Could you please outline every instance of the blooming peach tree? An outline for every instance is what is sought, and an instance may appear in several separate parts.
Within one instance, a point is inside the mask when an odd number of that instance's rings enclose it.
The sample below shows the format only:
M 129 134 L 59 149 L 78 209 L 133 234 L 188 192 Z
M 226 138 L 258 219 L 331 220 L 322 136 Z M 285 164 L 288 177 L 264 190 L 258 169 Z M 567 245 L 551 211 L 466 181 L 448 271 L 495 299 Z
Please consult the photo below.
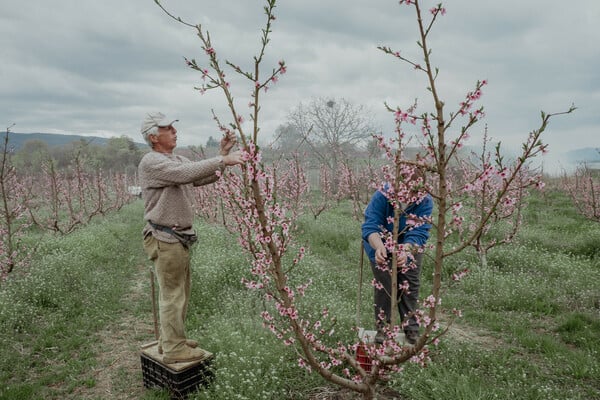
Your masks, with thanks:
M 8 276 L 13 270 L 28 267 L 31 256 L 31 250 L 23 242 L 23 236 L 30 224 L 27 218 L 28 203 L 31 198 L 31 189 L 33 185 L 30 179 L 26 179 L 18 175 L 16 169 L 11 161 L 12 152 L 9 146 L 10 130 L 14 124 L 6 128 L 0 152 L 0 251 L 0 282 L 6 280 Z
M 156 0 L 154 1 L 173 19 L 194 29 L 202 44 L 206 62 L 186 59 L 187 66 L 201 74 L 200 92 L 220 88 L 230 111 L 228 124 L 215 119 L 222 132 L 234 132 L 240 137 L 245 163 L 239 173 L 228 169 L 222 180 L 227 183 L 220 186 L 228 213 L 235 219 L 240 246 L 247 251 L 251 264 L 250 275 L 242 281 L 249 289 L 259 291 L 264 295 L 266 307 L 261 314 L 266 328 L 297 352 L 299 365 L 333 383 L 360 393 L 366 399 L 376 398 L 377 382 L 392 372 L 400 372 L 404 362 L 427 363 L 431 345 L 435 345 L 444 331 L 438 321 L 442 283 L 441 279 L 444 260 L 467 247 L 492 217 L 493 211 L 501 204 L 525 162 L 544 148 L 539 138 L 552 115 L 543 114 L 541 127 L 531 133 L 517 164 L 504 178 L 480 223 L 459 245 L 451 249 L 445 247 L 446 240 L 456 227 L 461 213 L 453 196 L 463 189 L 453 182 L 449 173 L 449 163 L 458 148 L 467 138 L 469 129 L 483 116 L 483 108 L 472 109 L 480 98 L 485 81 L 479 81 L 453 113 L 447 114 L 436 86 L 437 68 L 432 67 L 427 38 L 435 20 L 446 12 L 442 5 L 432 8 L 430 18 L 426 22 L 418 1 L 402 0 L 400 4 L 412 7 L 416 14 L 424 63 L 413 62 L 387 47 L 380 47 L 383 51 L 411 65 L 425 76 L 435 107 L 433 111 L 417 114 L 415 105 L 405 109 L 387 107 L 396 119 L 396 136 L 390 140 L 380 137 L 379 143 L 390 160 L 381 171 L 387 185 L 377 184 L 395 207 L 394 231 L 385 234 L 385 242 L 392 254 L 391 273 L 406 266 L 398 261 L 412 257 L 402 245 L 397 245 L 398 221 L 402 212 L 401 204 L 420 201 L 424 196 L 432 195 L 438 210 L 433 221 L 413 218 L 413 226 L 424 223 L 434 223 L 435 243 L 419 251 L 431 251 L 435 266 L 432 291 L 421 303 L 421 308 L 415 312 L 421 324 L 422 334 L 414 346 L 404 345 L 395 340 L 400 328 L 393 322 L 383 346 L 357 339 L 349 342 L 335 338 L 332 326 L 336 321 L 326 305 L 319 307 L 317 312 L 304 310 L 302 298 L 310 294 L 311 281 L 297 282 L 290 274 L 301 266 L 307 248 L 295 242 L 293 235 L 296 215 L 292 210 L 293 204 L 280 193 L 285 190 L 274 166 L 264 162 L 258 140 L 261 96 L 288 70 L 282 60 L 266 74 L 261 74 L 261 67 L 274 22 L 276 0 L 267 0 L 264 8 L 266 23 L 262 30 L 261 43 L 251 70 L 246 71 L 230 60 L 222 62 L 208 32 L 199 25 L 190 24 L 171 14 Z M 249 106 L 252 126 L 248 134 L 244 128 L 244 112 L 234 100 L 232 84 L 227 79 L 223 64 L 247 80 L 251 92 Z M 406 125 L 416 128 L 423 150 L 415 160 L 409 161 L 405 158 Z M 403 283 L 396 282 L 392 287 L 392 297 L 405 288 Z M 359 349 L 370 359 L 367 367 L 357 355 Z M 426 180 L 416 171 L 423 171 L 432 177 Z M 463 126 L 457 130 L 452 127 L 461 121 Z
M 457 192 L 452 206 L 454 214 L 452 223 L 456 231 L 459 242 L 470 241 L 470 245 L 474 248 L 479 258 L 481 267 L 485 268 L 487 264 L 487 254 L 489 250 L 497 246 L 510 243 L 518 233 L 522 220 L 522 212 L 527 203 L 527 198 L 531 190 L 541 190 L 544 186 L 541 172 L 524 163 L 518 170 L 519 160 L 505 160 L 501 153 L 500 143 L 496 144 L 494 152 L 488 151 L 487 146 L 490 142 L 486 128 L 480 153 L 472 152 L 470 156 L 458 158 L 453 180 L 462 190 L 462 194 Z M 512 174 L 516 176 L 508 186 L 502 201 L 496 205 L 496 197 L 506 184 L 505 180 Z
M 502 213 L 503 204 L 515 203 L 513 189 L 522 186 L 519 182 L 530 159 L 547 149 L 540 139 L 552 117 L 563 112 L 552 114 L 541 113 L 541 124 L 536 130 L 531 131 L 516 161 L 509 167 L 482 162 L 478 166 L 478 171 L 470 171 L 471 178 L 461 184 L 453 180 L 452 163 L 461 147 L 465 144 L 475 126 L 485 115 L 483 107 L 477 106 L 488 80 L 479 80 L 450 113 L 446 109 L 446 103 L 442 100 L 437 83 L 439 69 L 432 64 L 428 38 L 436 20 L 446 14 L 446 10 L 441 3 L 429 9 L 429 19 L 418 0 L 400 0 L 400 5 L 408 6 L 414 10 L 418 28 L 418 43 L 422 56 L 422 60 L 414 60 L 387 46 L 378 47 L 384 52 L 409 65 L 416 71 L 424 75 L 427 90 L 433 101 L 433 110 L 417 113 L 416 103 L 406 108 L 385 106 L 395 117 L 397 136 L 386 143 L 382 137 L 381 144 L 395 168 L 385 167 L 386 181 L 391 183 L 392 190 L 388 197 L 396 209 L 395 222 L 396 226 L 402 203 L 411 201 L 410 193 L 420 193 L 414 200 L 418 202 L 423 192 L 429 193 L 435 201 L 435 216 L 432 220 L 435 242 L 429 245 L 434 265 L 432 292 L 422 303 L 422 310 L 416 311 L 421 321 L 423 333 L 412 351 L 418 354 L 426 354 L 428 346 L 435 343 L 444 330 L 438 325 L 442 286 L 442 276 L 445 260 L 477 242 L 498 213 Z M 464 220 L 461 199 L 465 193 L 481 190 L 486 185 L 488 189 L 484 206 L 477 210 L 478 214 L 465 232 L 462 227 Z M 411 138 L 416 139 L 421 145 L 421 152 L 412 160 L 407 160 L 404 156 L 405 143 Z M 426 171 L 430 178 L 420 187 L 419 182 L 413 183 L 406 177 L 413 176 L 408 168 L 418 168 Z M 394 248 L 392 266 L 397 269 L 397 261 L 410 257 L 401 245 Z M 453 246 L 447 246 L 448 239 L 457 231 L 461 233 L 459 242 Z M 392 299 L 398 290 L 403 290 L 402 284 L 392 287 Z M 460 279 L 462 273 L 452 275 L 454 279 Z M 572 112 L 575 107 L 571 107 L 566 113 Z M 454 310 L 454 314 L 460 314 L 460 310 Z M 398 230 L 395 226 L 393 234 Z
M 578 166 L 574 174 L 570 176 L 564 173 L 561 180 L 562 189 L 567 193 L 578 212 L 586 218 L 592 221 L 600 222 L 600 178 L 597 170 L 592 169 L 587 165 L 583 164 Z

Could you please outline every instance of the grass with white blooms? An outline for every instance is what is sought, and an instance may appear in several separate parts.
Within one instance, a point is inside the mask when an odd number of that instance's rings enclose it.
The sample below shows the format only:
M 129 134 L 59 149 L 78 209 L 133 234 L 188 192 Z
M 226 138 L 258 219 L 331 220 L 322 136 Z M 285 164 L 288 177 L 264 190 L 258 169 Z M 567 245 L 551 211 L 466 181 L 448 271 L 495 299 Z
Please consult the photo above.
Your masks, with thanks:
M 486 270 L 478 267 L 476 255 L 466 251 L 447 260 L 446 275 L 467 268 L 471 270 L 462 282 L 451 284 L 441 302 L 445 309 L 460 308 L 465 316 L 457 320 L 432 354 L 433 362 L 425 369 L 410 364 L 387 384 L 408 400 L 432 399 L 600 399 L 600 225 L 578 216 L 564 195 L 551 192 L 531 198 L 518 239 L 513 244 L 491 250 Z M 168 392 L 143 389 L 138 346 L 153 339 L 148 267 L 141 247 L 142 205 L 139 201 L 125 207 L 119 213 L 93 223 L 64 238 L 36 238 L 39 244 L 31 270 L 4 283 L 0 288 L 0 399 L 169 399 Z M 320 378 L 297 367 L 297 355 L 261 326 L 262 297 L 241 285 L 241 277 L 249 277 L 249 263 L 234 239 L 224 228 L 197 221 L 200 239 L 193 252 L 193 292 L 187 324 L 189 336 L 199 340 L 203 347 L 215 353 L 216 379 L 210 387 L 189 397 L 193 399 L 325 399 L 325 393 L 336 392 Z M 338 339 L 352 340 L 356 313 L 356 300 L 360 245 L 360 223 L 352 219 L 349 205 L 343 204 L 315 219 L 310 215 L 300 220 L 298 241 L 309 249 L 300 267 L 292 273 L 292 280 L 313 279 L 303 306 L 314 311 L 326 305 L 337 318 L 336 333 Z M 372 329 L 370 269 L 365 264 L 361 319 L 364 326 Z M 423 272 L 423 295 L 428 295 L 432 266 L 426 260 Z

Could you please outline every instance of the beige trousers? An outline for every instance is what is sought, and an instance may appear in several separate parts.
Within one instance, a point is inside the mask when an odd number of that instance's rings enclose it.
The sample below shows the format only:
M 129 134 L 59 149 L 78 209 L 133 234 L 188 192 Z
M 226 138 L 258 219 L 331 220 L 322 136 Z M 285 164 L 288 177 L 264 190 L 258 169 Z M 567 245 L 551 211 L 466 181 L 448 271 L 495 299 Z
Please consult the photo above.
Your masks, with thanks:
M 160 342 L 165 354 L 176 352 L 184 349 L 186 339 L 185 328 L 185 322 L 191 287 L 190 256 L 189 250 L 179 243 L 168 243 L 159 241 L 150 234 L 144 238 L 144 250 L 148 256 L 154 263 L 159 289 L 159 300 Z

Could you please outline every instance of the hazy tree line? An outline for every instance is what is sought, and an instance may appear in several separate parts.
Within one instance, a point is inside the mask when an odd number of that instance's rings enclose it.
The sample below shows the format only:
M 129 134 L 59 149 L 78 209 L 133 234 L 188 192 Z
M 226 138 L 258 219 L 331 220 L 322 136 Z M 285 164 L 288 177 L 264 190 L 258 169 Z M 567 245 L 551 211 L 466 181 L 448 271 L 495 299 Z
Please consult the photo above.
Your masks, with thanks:
M 12 163 L 19 173 L 35 175 L 51 162 L 57 170 L 62 170 L 72 165 L 75 160 L 79 160 L 86 168 L 117 172 L 131 175 L 147 149 L 140 148 L 130 137 L 122 136 L 109 138 L 106 145 L 95 144 L 89 140 L 82 139 L 63 146 L 50 146 L 44 141 L 35 139 L 25 142 L 22 148 L 15 151 L 11 158 Z
M 288 113 L 288 119 L 273 132 L 271 143 L 263 144 L 262 150 L 266 160 L 288 159 L 300 154 L 306 162 L 317 168 L 323 165 L 335 172 L 341 164 L 350 160 L 380 158 L 381 154 L 372 135 L 378 132 L 373 123 L 371 113 L 363 106 L 354 104 L 344 99 L 317 98 L 300 104 Z M 122 173 L 131 178 L 135 178 L 138 164 L 144 154 L 149 151 L 148 147 L 140 146 L 127 136 L 109 138 L 106 144 L 97 144 L 90 140 L 82 139 L 64 146 L 51 146 L 41 140 L 36 139 L 28 141 L 12 154 L 11 161 L 19 173 L 35 175 L 51 161 L 56 170 L 62 170 L 72 165 L 76 160 L 87 168 Z M 177 148 L 176 152 L 194 160 L 208 158 L 218 154 L 220 138 L 210 135 L 206 143 L 185 147 Z

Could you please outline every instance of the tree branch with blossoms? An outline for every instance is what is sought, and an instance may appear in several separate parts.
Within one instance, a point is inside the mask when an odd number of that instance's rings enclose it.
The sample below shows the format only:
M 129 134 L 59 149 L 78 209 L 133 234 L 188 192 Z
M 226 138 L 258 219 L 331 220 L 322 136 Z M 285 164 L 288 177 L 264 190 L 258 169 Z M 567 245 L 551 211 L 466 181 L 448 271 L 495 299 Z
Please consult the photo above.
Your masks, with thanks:
M 428 40 L 435 20 L 447 12 L 441 3 L 429 10 L 432 17 L 426 22 L 419 0 L 400 0 L 399 4 L 413 8 L 417 21 L 419 36 L 418 46 L 421 50 L 422 60 L 418 62 L 407 58 L 389 46 L 378 46 L 381 51 L 413 67 L 416 72 L 425 75 L 427 93 L 432 97 L 434 111 L 416 114 L 417 102 L 406 109 L 385 106 L 393 114 L 396 125 L 396 137 L 387 141 L 381 140 L 381 145 L 394 168 L 385 167 L 383 173 L 393 190 L 387 196 L 389 201 L 394 207 L 394 230 L 389 250 L 393 250 L 392 267 L 396 268 L 397 260 L 407 259 L 406 249 L 396 245 L 398 217 L 402 213 L 401 204 L 412 199 L 405 193 L 411 189 L 419 193 L 418 199 L 428 192 L 435 201 L 436 214 L 433 220 L 435 243 L 428 246 L 433 252 L 434 273 L 431 294 L 421 302 L 423 309 L 415 312 L 422 325 L 423 333 L 413 349 L 415 358 L 425 360 L 429 351 L 428 346 L 436 343 L 439 336 L 438 312 L 441 304 L 442 274 L 445 259 L 463 250 L 477 241 L 501 211 L 503 202 L 512 203 L 511 195 L 514 187 L 521 186 L 518 182 L 529 160 L 547 149 L 540 139 L 552 117 L 572 112 L 575 108 L 571 107 L 567 111 L 551 114 L 542 113 L 542 121 L 539 127 L 530 133 L 528 139 L 523 145 L 521 154 L 510 168 L 503 168 L 498 172 L 495 167 L 480 163 L 478 171 L 472 171 L 474 179 L 483 184 L 487 184 L 489 201 L 485 207 L 481 208 L 479 217 L 468 235 L 464 236 L 459 244 L 453 248 L 446 249 L 447 239 L 457 227 L 461 211 L 459 199 L 467 185 L 454 181 L 451 171 L 459 150 L 469 138 L 471 129 L 485 116 L 483 106 L 476 108 L 475 104 L 481 99 L 487 80 L 480 80 L 453 112 L 448 113 L 437 86 L 439 68 L 433 66 Z M 412 185 L 409 171 L 416 168 L 426 171 L 429 176 L 423 187 Z M 421 150 L 412 161 L 405 158 L 404 146 L 410 139 L 416 139 L 420 144 Z M 398 282 L 394 282 L 392 297 L 402 288 Z M 489 183 L 493 177 L 500 177 L 493 189 Z M 415 132 L 411 132 L 407 127 L 421 125 Z M 457 279 L 465 274 L 459 273 Z M 394 279 L 395 270 L 391 273 Z M 447 219 L 452 214 L 452 220 Z
M 240 174 L 228 169 L 217 189 L 222 190 L 222 198 L 238 231 L 238 241 L 249 256 L 251 265 L 249 278 L 244 278 L 243 282 L 249 289 L 258 290 L 264 295 L 267 306 L 262 315 L 264 325 L 286 344 L 297 350 L 298 364 L 308 370 L 315 371 L 329 381 L 358 392 L 372 394 L 382 368 L 376 365 L 369 374 L 362 368 L 355 355 L 358 343 L 348 344 L 337 342 L 331 346 L 333 331 L 327 328 L 335 323 L 335 317 L 330 316 L 325 306 L 317 316 L 302 310 L 298 307 L 298 299 L 307 295 L 311 281 L 294 283 L 289 274 L 299 267 L 306 252 L 305 247 L 296 245 L 293 238 L 295 215 L 291 208 L 293 204 L 280 195 L 281 185 L 285 180 L 278 180 L 273 166 L 266 165 L 258 145 L 260 100 L 261 93 L 278 80 L 275 78 L 287 71 L 283 61 L 264 79 L 260 79 L 260 68 L 271 31 L 276 0 L 267 0 L 264 10 L 267 18 L 266 28 L 262 30 L 261 45 L 258 56 L 254 57 L 254 71 L 245 72 L 234 63 L 227 60 L 226 65 L 249 80 L 252 87 L 250 106 L 253 125 L 250 135 L 244 134 L 241 117 L 235 104 L 231 88 L 220 65 L 216 49 L 211 42 L 208 32 L 203 31 L 200 26 L 192 26 L 202 42 L 205 55 L 208 59 L 208 68 L 203 68 L 194 60 L 186 60 L 188 66 L 202 74 L 201 79 L 207 81 L 206 89 L 221 88 L 231 113 L 232 123 L 227 127 L 216 119 L 219 129 L 226 131 L 233 128 L 240 135 L 243 155 L 245 162 Z M 180 18 L 169 15 L 181 23 Z
M 299 366 L 316 372 L 329 381 L 362 394 L 365 399 L 375 399 L 377 382 L 389 372 L 399 372 L 401 363 L 409 361 L 423 365 L 429 361 L 429 345 L 437 343 L 440 333 L 437 312 L 440 306 L 441 278 L 444 259 L 454 253 L 445 251 L 444 246 L 448 231 L 453 228 L 445 217 L 450 213 L 453 195 L 460 190 L 454 186 L 449 173 L 450 162 L 454 154 L 468 137 L 470 128 L 483 116 L 483 108 L 472 111 L 473 104 L 480 99 L 484 80 L 477 84 L 475 90 L 467 94 L 465 101 L 447 117 L 436 86 L 439 70 L 432 67 L 427 40 L 436 19 L 446 12 L 440 5 L 433 9 L 431 20 L 424 22 L 418 0 L 404 0 L 399 3 L 415 7 L 420 38 L 418 44 L 423 54 L 423 64 L 404 59 L 388 48 L 381 49 L 412 65 L 416 71 L 425 74 L 435 110 L 418 115 L 414 106 L 405 111 L 395 108 L 397 138 L 387 143 L 381 141 L 391 162 L 382 171 L 388 186 L 378 185 L 395 207 L 394 229 L 385 239 L 386 245 L 393 255 L 392 269 L 405 267 L 398 261 L 412 257 L 406 247 L 397 243 L 402 203 L 415 202 L 429 194 L 434 198 L 437 208 L 435 223 L 436 242 L 433 246 L 434 271 L 432 293 L 424 298 L 415 314 L 424 329 L 423 334 L 414 346 L 401 345 L 393 339 L 400 327 L 394 326 L 383 346 L 367 343 L 359 339 L 353 343 L 336 341 L 330 328 L 337 321 L 324 306 L 317 315 L 301 309 L 299 299 L 308 294 L 311 282 L 295 282 L 289 274 L 299 267 L 306 253 L 305 247 L 296 244 L 293 237 L 295 216 L 290 210 L 291 204 L 278 192 L 283 189 L 274 168 L 263 161 L 258 141 L 261 92 L 265 92 L 287 69 L 283 61 L 262 79 L 260 69 L 275 19 L 275 0 L 265 0 L 266 28 L 262 30 L 261 43 L 252 71 L 244 71 L 237 63 L 226 61 L 226 65 L 249 82 L 251 88 L 250 117 L 253 122 L 251 135 L 244 135 L 243 118 L 236 106 L 231 88 L 208 33 L 200 25 L 184 24 L 194 29 L 202 44 L 209 66 L 203 67 L 194 59 L 186 59 L 187 66 L 201 73 L 202 85 L 198 88 L 203 94 L 209 89 L 221 88 L 230 112 L 231 122 L 227 125 L 216 122 L 223 132 L 235 131 L 239 134 L 245 162 L 240 174 L 228 169 L 219 186 L 225 205 L 238 228 L 238 241 L 248 254 L 251 265 L 250 274 L 243 282 L 249 289 L 258 290 L 264 295 L 267 306 L 261 315 L 265 326 L 286 344 L 297 350 Z M 404 123 L 415 125 L 421 123 L 423 150 L 416 159 L 409 162 L 405 159 L 404 147 L 407 140 Z M 538 134 L 534 134 L 521 157 L 523 163 L 543 149 Z M 371 367 L 368 371 L 358 360 L 356 354 L 358 347 L 363 347 L 371 360 Z M 465 118 L 462 129 L 454 134 L 454 145 L 449 137 L 453 124 Z M 414 179 L 416 169 L 428 171 L 432 176 L 430 180 Z M 404 288 L 397 280 L 392 287 L 392 297 Z M 409 216 L 414 226 L 432 221 Z M 551 115 L 544 115 L 542 126 L 536 132 L 542 133 Z M 155 0 L 169 16 L 182 23 L 181 19 L 170 14 Z M 506 183 L 516 178 L 508 175 Z

